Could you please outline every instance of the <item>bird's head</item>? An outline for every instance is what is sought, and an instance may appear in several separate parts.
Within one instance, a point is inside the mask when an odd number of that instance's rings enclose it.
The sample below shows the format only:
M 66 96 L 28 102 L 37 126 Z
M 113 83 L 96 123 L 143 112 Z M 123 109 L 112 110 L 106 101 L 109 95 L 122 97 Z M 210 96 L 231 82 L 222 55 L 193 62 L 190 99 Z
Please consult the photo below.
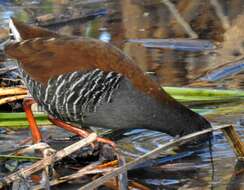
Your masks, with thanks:
M 31 25 L 28 25 L 14 18 L 10 18 L 9 23 L 9 30 L 10 40 L 13 42 L 20 42 L 20 41 L 34 38 L 39 37 L 39 38 L 44 37 L 56 37 L 61 35 L 46 29 Z

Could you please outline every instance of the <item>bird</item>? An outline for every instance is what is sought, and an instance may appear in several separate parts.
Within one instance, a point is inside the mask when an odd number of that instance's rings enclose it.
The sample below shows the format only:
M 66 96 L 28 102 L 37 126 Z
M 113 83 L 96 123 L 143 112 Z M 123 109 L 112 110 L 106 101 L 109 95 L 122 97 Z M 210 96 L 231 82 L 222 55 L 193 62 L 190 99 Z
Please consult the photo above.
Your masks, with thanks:
M 37 26 L 29 25 L 12 18 L 9 23 L 9 27 L 12 41 L 5 48 L 5 52 L 9 57 L 17 60 L 20 73 L 31 95 L 36 102 L 42 106 L 51 118 L 52 122 L 68 130 L 77 134 L 83 133 L 80 129 L 72 124 L 77 124 L 82 127 L 96 127 L 112 129 L 133 129 L 140 128 L 162 132 L 174 137 L 186 135 L 191 133 L 210 128 L 211 124 L 202 116 L 194 112 L 182 104 L 178 102 L 161 88 L 162 87 L 141 70 L 134 60 L 118 48 L 108 43 L 99 40 L 86 37 L 63 35 Z M 34 142 L 39 142 L 41 138 L 40 132 L 36 126 L 29 109 L 33 101 L 29 100 L 24 105 L 30 125 Z M 101 142 L 106 142 L 106 140 L 100 138 Z

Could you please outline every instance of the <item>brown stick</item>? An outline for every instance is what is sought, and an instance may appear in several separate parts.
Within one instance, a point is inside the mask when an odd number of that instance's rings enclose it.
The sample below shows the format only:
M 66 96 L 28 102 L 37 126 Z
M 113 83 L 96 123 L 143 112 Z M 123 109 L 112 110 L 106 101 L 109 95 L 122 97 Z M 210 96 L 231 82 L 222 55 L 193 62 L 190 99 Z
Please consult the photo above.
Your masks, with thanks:
M 16 180 L 18 180 L 22 178 L 25 178 L 38 171 L 57 161 L 62 159 L 64 157 L 76 151 L 82 147 L 86 146 L 95 141 L 97 137 L 97 136 L 94 132 L 87 137 L 65 148 L 57 152 L 57 153 L 47 157 L 35 163 L 29 167 L 28 167 L 21 169 L 14 173 L 7 176 L 2 179 L 2 183 L 0 180 L 0 189 L 3 188 L 4 184 L 9 184 Z
M 118 160 L 113 160 L 113 161 L 105 163 L 101 165 L 96 166 L 96 169 L 103 169 L 109 167 L 113 167 L 118 165 Z
M 24 99 L 24 98 L 28 96 L 26 95 L 17 95 L 15 96 L 8 97 L 2 98 L 0 100 L 0 105 L 11 102 L 18 100 Z
M 231 126 L 227 128 L 223 128 L 222 130 L 228 142 L 232 147 L 238 159 L 242 159 L 243 161 L 244 157 L 244 145 L 242 141 L 241 143 L 240 137 L 236 131 L 235 130 L 233 126 Z
M 217 130 L 230 127 L 231 126 L 217 126 L 219 127 L 211 128 L 194 133 L 186 135 L 173 141 L 166 143 L 151 151 L 139 157 L 128 163 L 124 166 L 119 167 L 110 172 L 103 176 L 86 185 L 81 187 L 79 190 L 88 190 L 93 189 L 103 184 L 112 178 L 117 176 L 121 173 L 122 173 L 131 169 L 137 165 L 142 163 L 147 160 L 158 154 L 162 151 L 177 146 L 182 143 L 189 141 L 197 137 L 198 136 L 212 132 L 216 130 Z
M 132 181 L 129 186 L 130 187 L 132 187 L 129 189 L 134 189 L 137 188 L 135 189 L 146 190 L 151 190 L 149 188 L 137 182 L 133 181 Z

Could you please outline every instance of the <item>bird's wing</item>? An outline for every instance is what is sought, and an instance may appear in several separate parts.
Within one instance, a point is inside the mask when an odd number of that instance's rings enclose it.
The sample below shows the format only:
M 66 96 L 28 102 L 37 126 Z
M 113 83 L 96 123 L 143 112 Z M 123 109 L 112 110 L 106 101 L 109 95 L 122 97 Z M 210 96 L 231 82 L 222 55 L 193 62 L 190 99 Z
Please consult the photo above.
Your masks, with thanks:
M 131 59 L 117 48 L 107 43 L 101 41 L 88 38 L 84 38 L 62 37 L 56 38 L 38 38 L 26 40 L 10 45 L 5 48 L 7 55 L 20 61 L 23 68 L 33 79 L 42 83 L 46 84 L 48 80 L 54 76 L 75 71 L 88 71 L 94 69 L 98 69 L 109 72 L 112 71 L 119 73 L 131 80 L 134 86 L 145 93 L 155 96 L 158 98 L 162 98 L 162 93 L 159 86 L 147 76 L 144 73 Z

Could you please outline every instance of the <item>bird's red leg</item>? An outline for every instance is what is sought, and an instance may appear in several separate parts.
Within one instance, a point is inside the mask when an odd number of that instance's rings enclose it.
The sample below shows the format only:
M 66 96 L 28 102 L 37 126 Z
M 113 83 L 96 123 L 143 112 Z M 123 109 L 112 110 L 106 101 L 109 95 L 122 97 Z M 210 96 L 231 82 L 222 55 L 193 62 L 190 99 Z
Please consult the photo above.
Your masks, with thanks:
M 51 122 L 59 127 L 60 127 L 70 132 L 83 137 L 87 137 L 89 134 L 88 132 L 79 128 L 73 126 L 62 121 L 51 116 L 48 117 Z M 103 138 L 99 137 L 97 137 L 97 141 L 99 142 L 108 144 L 112 146 L 113 147 L 117 146 L 116 145 L 114 142 L 108 139 Z
M 34 99 L 30 98 L 26 98 L 23 102 L 24 111 L 25 111 L 28 122 L 30 126 L 30 129 L 32 134 L 32 138 L 34 143 L 38 143 L 41 141 L 42 137 L 39 129 L 37 126 L 37 124 L 32 112 L 31 107 L 32 104 L 36 103 Z M 52 123 L 70 132 L 80 136 L 85 137 L 89 135 L 90 134 L 86 131 L 73 126 L 64 122 L 49 115 L 48 118 Z M 117 145 L 112 141 L 104 138 L 98 137 L 97 136 L 97 141 L 103 143 L 109 144 L 113 147 L 115 147 Z
M 34 143 L 38 143 L 40 142 L 42 138 L 39 128 L 38 129 L 37 124 L 32 112 L 31 107 L 32 104 L 36 103 L 34 99 L 30 98 L 26 98 L 25 100 L 24 98 L 23 104 L 23 108 L 26 114 L 27 119 L 29 124 L 32 135 L 33 144 Z

